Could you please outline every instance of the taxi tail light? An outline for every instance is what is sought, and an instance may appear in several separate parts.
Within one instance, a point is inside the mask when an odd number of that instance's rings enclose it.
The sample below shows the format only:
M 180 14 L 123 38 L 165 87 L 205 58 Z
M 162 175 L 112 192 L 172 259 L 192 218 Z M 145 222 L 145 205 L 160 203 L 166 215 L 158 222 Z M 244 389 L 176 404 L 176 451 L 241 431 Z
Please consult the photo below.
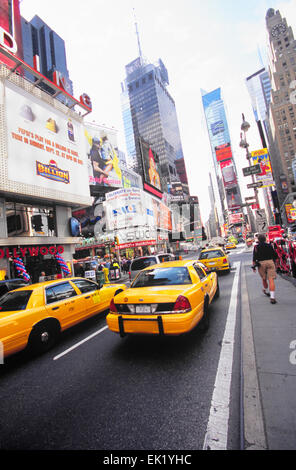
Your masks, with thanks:
M 191 306 L 189 300 L 185 297 L 181 295 L 179 295 L 175 303 L 173 311 L 175 312 L 173 313 L 185 313 L 190 311 L 191 310 Z
M 118 313 L 118 311 L 114 302 L 114 301 L 113 297 L 110 303 L 110 307 L 108 308 L 110 308 L 110 312 Z
M 223 264 L 227 264 L 227 259 L 225 257 L 223 260 Z

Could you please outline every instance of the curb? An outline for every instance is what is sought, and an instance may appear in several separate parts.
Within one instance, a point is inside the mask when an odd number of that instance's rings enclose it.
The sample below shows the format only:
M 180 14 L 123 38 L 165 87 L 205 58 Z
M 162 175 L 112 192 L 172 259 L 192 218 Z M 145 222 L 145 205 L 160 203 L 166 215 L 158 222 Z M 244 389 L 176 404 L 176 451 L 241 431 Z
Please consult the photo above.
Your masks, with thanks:
M 265 432 L 262 407 L 256 363 L 253 333 L 250 307 L 246 281 L 245 267 L 243 264 L 242 275 L 242 343 L 243 389 L 243 403 L 244 425 L 244 450 L 268 450 Z

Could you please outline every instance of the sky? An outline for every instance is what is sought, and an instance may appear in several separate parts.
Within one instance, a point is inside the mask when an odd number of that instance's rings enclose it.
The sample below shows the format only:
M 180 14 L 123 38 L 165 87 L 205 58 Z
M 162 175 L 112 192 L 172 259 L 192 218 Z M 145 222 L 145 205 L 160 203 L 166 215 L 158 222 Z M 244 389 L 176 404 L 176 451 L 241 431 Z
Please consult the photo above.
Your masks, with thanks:
M 118 129 L 118 143 L 121 150 L 126 151 L 120 102 L 121 84 L 125 77 L 125 66 L 139 55 L 135 30 L 134 7 L 137 20 L 143 56 L 154 64 L 160 57 L 168 70 L 170 84 L 168 90 L 175 101 L 183 149 L 189 182 L 190 194 L 199 197 L 202 220 L 206 223 L 210 210 L 209 187 L 209 173 L 213 168 L 211 150 L 204 117 L 200 89 L 211 91 L 221 86 L 226 109 L 233 152 L 243 198 L 254 194 L 245 187 L 252 180 L 243 176 L 242 168 L 248 166 L 244 150 L 239 147 L 242 112 L 251 126 L 247 136 L 251 151 L 262 147 L 245 82 L 245 78 L 262 68 L 258 52 L 258 47 L 264 60 L 267 53 L 267 35 L 265 23 L 266 12 L 270 7 L 280 11 L 296 34 L 296 0 L 185 0 L 181 3 L 176 0 L 68 0 L 52 0 L 48 2 L 37 0 L 23 0 L 21 4 L 21 14 L 27 21 L 37 15 L 65 40 L 68 70 L 74 89 L 74 97 L 78 98 L 84 91 L 91 97 L 93 110 L 86 120 Z

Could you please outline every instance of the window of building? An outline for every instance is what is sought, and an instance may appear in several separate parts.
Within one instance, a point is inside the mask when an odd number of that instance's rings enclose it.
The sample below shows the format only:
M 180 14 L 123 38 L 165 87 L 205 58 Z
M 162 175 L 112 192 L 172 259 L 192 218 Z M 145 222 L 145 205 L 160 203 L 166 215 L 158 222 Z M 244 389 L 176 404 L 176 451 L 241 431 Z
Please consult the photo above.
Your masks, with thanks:
M 8 237 L 21 236 L 29 237 L 32 236 L 56 236 L 56 227 L 55 212 L 53 207 L 37 206 L 30 205 L 12 202 L 6 202 L 6 220 Z

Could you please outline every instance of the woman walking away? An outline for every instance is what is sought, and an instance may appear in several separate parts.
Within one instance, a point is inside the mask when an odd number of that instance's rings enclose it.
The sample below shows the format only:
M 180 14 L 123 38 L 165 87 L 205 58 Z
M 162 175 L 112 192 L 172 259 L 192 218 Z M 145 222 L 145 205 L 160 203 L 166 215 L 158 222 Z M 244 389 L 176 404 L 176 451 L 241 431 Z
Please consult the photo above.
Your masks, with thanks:
M 258 272 L 262 279 L 263 287 L 263 293 L 268 296 L 270 296 L 270 301 L 272 304 L 276 304 L 275 295 L 275 284 L 276 274 L 275 261 L 278 256 L 271 245 L 266 242 L 266 237 L 262 234 L 258 234 L 258 244 L 254 246 L 253 253 L 253 266 L 252 268 L 255 273 L 257 266 L 258 268 Z M 269 283 L 269 293 L 267 291 Z

